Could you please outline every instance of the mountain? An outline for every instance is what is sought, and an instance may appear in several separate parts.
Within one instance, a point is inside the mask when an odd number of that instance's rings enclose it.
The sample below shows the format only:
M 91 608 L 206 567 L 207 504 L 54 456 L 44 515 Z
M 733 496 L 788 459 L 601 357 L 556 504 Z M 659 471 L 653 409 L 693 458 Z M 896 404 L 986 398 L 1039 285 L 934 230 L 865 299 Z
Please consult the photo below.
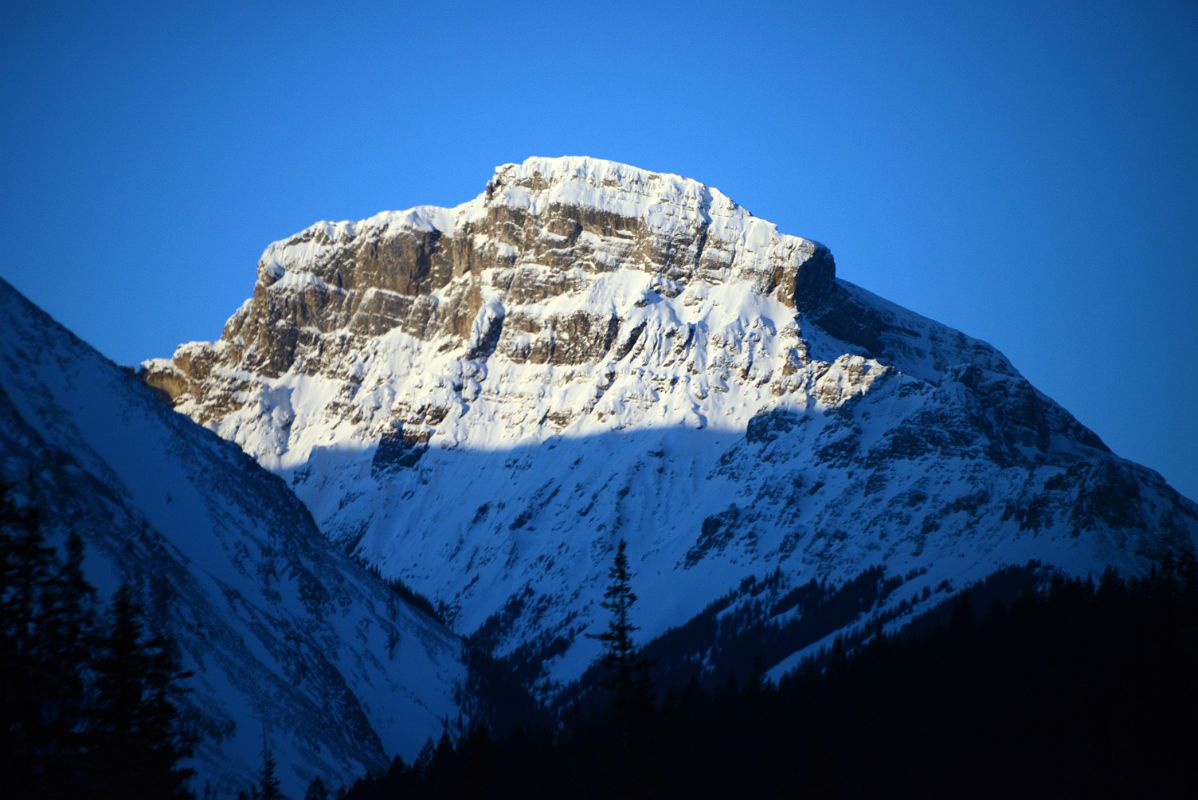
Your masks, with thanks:
M 1117 457 L 1090 431 L 1032 386 L 994 347 L 887 302 L 840 278 L 828 247 L 777 230 L 718 191 L 695 181 L 595 159 L 568 157 L 501 165 L 478 197 L 452 209 L 420 207 L 354 222 L 320 223 L 265 249 L 252 296 L 229 320 L 218 342 L 182 344 L 171 358 L 145 362 L 142 378 L 171 397 L 176 409 L 236 444 L 291 486 L 327 536 L 439 603 L 453 628 L 520 666 L 546 697 L 583 673 L 598 651 L 592 633 L 605 622 L 599 604 L 618 540 L 628 540 L 641 641 L 703 629 L 678 652 L 703 670 L 718 660 L 711 633 L 735 618 L 742 632 L 788 631 L 762 657 L 777 673 L 830 637 L 869 620 L 896 626 L 946 593 L 1015 565 L 1082 576 L 1109 566 L 1138 575 L 1168 553 L 1192 552 L 1198 532 L 1198 508 L 1152 471 Z
M 51 540 L 61 542 L 69 529 L 85 540 L 87 577 L 106 597 L 124 580 L 145 588 L 153 622 L 180 642 L 185 666 L 195 671 L 183 715 L 202 737 L 196 756 L 198 790 L 206 783 L 223 797 L 248 788 L 260 767 L 263 742 L 271 743 L 285 792 L 298 797 L 314 774 L 333 782 L 347 782 L 367 769 L 386 768 L 395 752 L 410 757 L 463 711 L 457 692 L 466 681 L 460 638 L 412 606 L 356 562 L 333 549 L 286 486 L 233 446 L 174 412 L 132 374 L 113 365 L 0 280 L 0 476 L 14 497 L 38 510 Z

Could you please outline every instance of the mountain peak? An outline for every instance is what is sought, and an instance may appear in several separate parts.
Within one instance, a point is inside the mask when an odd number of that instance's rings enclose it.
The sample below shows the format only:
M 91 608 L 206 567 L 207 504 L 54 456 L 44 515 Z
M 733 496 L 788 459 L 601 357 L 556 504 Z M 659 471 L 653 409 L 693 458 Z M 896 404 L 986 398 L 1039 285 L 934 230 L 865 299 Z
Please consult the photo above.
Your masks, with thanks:
M 622 163 L 582 156 L 567 156 L 555 158 L 531 157 L 520 164 L 499 165 L 481 196 L 456 209 L 466 221 L 484 219 L 498 206 L 540 217 L 560 208 L 585 209 L 594 217 L 630 221 L 656 237 L 690 237 L 697 231 L 700 236 L 694 264 L 698 265 L 704 247 L 713 245 L 732 262 L 739 252 L 763 255 L 771 261 L 786 262 L 798 253 L 800 260 L 823 247 L 811 240 L 778 232 L 776 224 L 757 218 L 720 191 L 698 181 L 673 174 L 654 172 Z M 629 236 L 637 231 L 629 225 L 619 229 Z M 578 221 L 585 228 L 585 218 Z
M 217 343 L 184 345 L 170 360 L 147 362 L 145 379 L 169 393 L 178 409 L 239 444 L 265 466 L 286 477 L 327 534 L 446 606 L 459 632 L 489 636 L 498 654 L 522 652 L 552 679 L 569 680 L 594 654 L 588 643 L 614 542 L 624 538 L 643 582 L 636 592 L 663 601 L 654 618 L 637 621 L 650 636 L 687 620 L 724 592 L 779 570 L 785 591 L 815 579 L 847 580 L 881 565 L 900 573 L 906 601 L 1032 558 L 1079 573 L 1113 564 L 1135 570 L 1155 553 L 1190 547 L 1198 514 L 1157 477 L 1114 457 L 1089 430 L 1036 390 L 993 348 L 839 280 L 828 248 L 779 230 L 698 181 L 590 158 L 565 157 L 500 166 L 480 196 L 452 209 L 420 207 L 352 223 L 317 226 L 267 248 L 252 298 L 233 315 Z
M 642 198 L 642 204 L 667 203 L 701 214 L 710 214 L 713 208 L 722 214 L 735 213 L 748 217 L 753 216 L 721 192 L 698 181 L 675 174 L 654 172 L 631 165 L 587 156 L 541 157 L 533 156 L 519 164 L 511 163 L 498 166 L 483 195 L 488 202 L 509 187 L 516 187 L 530 194 L 548 192 L 553 201 L 563 204 L 592 206 L 601 208 L 619 202 L 616 197 Z M 626 216 L 637 216 L 636 209 L 625 206 Z
M 679 302 L 695 307 L 716 287 L 726 312 L 733 301 L 748 315 L 759 301 L 776 302 L 789 309 L 818 300 L 836 280 L 831 252 L 809 239 L 779 233 L 775 225 L 755 217 L 716 190 L 693 180 L 586 157 L 531 158 L 518 165 L 502 165 L 478 197 L 452 209 L 429 206 L 379 214 L 357 222 L 322 222 L 267 248 L 259 263 L 254 297 L 229 320 L 221 341 L 246 359 L 246 365 L 275 376 L 291 368 L 312 332 L 375 336 L 397 328 L 422 340 L 443 339 L 439 347 L 481 355 L 498 345 L 511 358 L 553 363 L 597 361 L 614 346 L 618 317 L 638 316 L 634 308 L 691 290 L 694 295 Z M 519 324 L 504 328 L 503 318 Z

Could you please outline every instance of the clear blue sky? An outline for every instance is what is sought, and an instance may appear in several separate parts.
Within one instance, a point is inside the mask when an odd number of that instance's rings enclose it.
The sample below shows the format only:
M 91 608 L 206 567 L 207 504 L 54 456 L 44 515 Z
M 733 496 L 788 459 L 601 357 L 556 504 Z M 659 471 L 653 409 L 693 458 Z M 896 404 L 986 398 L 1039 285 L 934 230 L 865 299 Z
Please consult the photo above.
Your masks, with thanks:
M 322 219 L 360 218 L 384 209 L 464 202 L 480 191 L 495 165 L 533 155 L 588 154 L 703 179 L 787 231 L 826 242 L 836 254 L 841 277 L 999 346 L 1034 383 L 1098 432 L 1119 453 L 1157 469 L 1190 498 L 1198 493 L 1198 4 L 1182 0 L 1111 4 L 1091 1 L 1058 3 L 768 3 L 746 10 L 733 3 L 357 4 L 157 4 L 8 2 L 0 38 L 2 211 L 7 236 L 0 274 L 111 358 L 123 364 L 170 353 L 179 341 L 213 338 L 253 286 L 255 261 L 266 244 Z

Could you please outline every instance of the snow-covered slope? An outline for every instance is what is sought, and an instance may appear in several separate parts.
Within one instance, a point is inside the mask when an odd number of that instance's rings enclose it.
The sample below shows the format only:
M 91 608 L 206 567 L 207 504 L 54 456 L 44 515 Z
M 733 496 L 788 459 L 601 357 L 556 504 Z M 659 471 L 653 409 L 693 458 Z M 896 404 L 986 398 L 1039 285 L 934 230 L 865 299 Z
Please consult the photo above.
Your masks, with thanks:
M 247 787 L 260 766 L 264 735 L 273 744 L 285 790 L 298 797 L 313 774 L 340 782 L 385 765 L 396 752 L 411 757 L 461 711 L 455 693 L 466 677 L 457 637 L 398 598 L 394 592 L 326 542 L 305 509 L 276 477 L 268 474 L 236 448 L 175 413 L 136 378 L 111 364 L 0 280 L 0 477 L 17 495 L 39 507 L 54 537 L 71 528 L 85 538 L 89 578 L 107 595 L 123 579 L 147 586 L 154 617 L 180 641 L 187 666 L 195 670 L 187 713 L 203 737 L 196 759 L 201 779 L 225 796 Z
M 629 540 L 642 636 L 648 640 L 750 579 L 770 575 L 779 592 L 812 579 L 844 581 L 878 564 L 903 581 L 885 602 L 913 601 L 929 587 L 963 583 L 1033 558 L 1077 574 L 1112 565 L 1135 573 L 1165 552 L 1194 547 L 1198 511 L 1153 472 L 1118 458 L 1066 412 L 1036 390 L 991 346 L 888 303 L 836 277 L 832 255 L 823 245 L 779 232 L 717 191 L 691 180 L 588 158 L 535 159 L 499 167 L 479 198 L 452 209 L 422 207 L 356 222 L 322 223 L 266 248 L 252 297 L 230 319 L 219 342 L 183 344 L 171 359 L 145 362 L 145 380 L 170 394 L 177 408 L 238 445 L 289 482 L 326 534 L 443 604 L 457 630 L 492 644 L 498 654 L 543 662 L 546 690 L 581 673 L 597 646 L 581 634 L 599 624 L 599 602 L 616 541 Z

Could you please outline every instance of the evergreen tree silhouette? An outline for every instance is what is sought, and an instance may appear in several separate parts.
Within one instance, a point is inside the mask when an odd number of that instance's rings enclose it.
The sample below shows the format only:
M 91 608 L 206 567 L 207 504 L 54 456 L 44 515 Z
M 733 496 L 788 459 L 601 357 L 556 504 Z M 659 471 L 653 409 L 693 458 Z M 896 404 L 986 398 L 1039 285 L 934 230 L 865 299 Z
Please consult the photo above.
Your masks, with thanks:
M 53 746 L 48 752 L 55 762 L 54 768 L 46 771 L 42 784 L 47 793 L 75 794 L 87 789 L 87 753 L 88 689 L 85 672 L 96 644 L 95 591 L 83 575 L 84 546 L 80 537 L 73 531 L 67 538 L 65 558 L 45 587 L 42 600 L 43 607 L 40 627 L 45 657 L 41 673 L 42 718 Z
M 255 794 L 256 800 L 281 800 L 282 796 L 279 780 L 277 776 L 277 764 L 269 747 L 264 745 L 263 756 L 263 762 L 258 784 Z
M 130 586 L 122 585 L 112 599 L 109 628 L 101 638 L 94 664 L 96 679 L 92 726 L 89 737 L 92 772 L 100 796 L 126 795 L 169 798 L 191 796 L 186 785 L 193 771 L 179 767 L 178 762 L 192 753 L 190 743 L 179 729 L 175 700 L 183 693 L 179 682 L 190 675 L 179 669 L 179 656 L 174 642 L 165 636 L 146 635 L 142 608 Z
M 105 626 L 97 620 L 95 590 L 84 577 L 84 542 L 75 531 L 66 536 L 61 555 L 46 539 L 37 506 L 16 504 L 8 487 L 0 483 L 0 697 L 3 716 L 0 726 L 0 773 L 5 775 L 4 795 L 12 797 L 88 797 L 141 796 L 164 798 L 191 797 L 186 787 L 192 771 L 178 766 L 191 752 L 190 740 L 182 735 L 177 709 L 184 677 L 176 643 L 168 636 L 147 634 L 141 608 L 128 585 L 115 593 Z
M 603 632 L 590 636 L 603 644 L 603 653 L 599 661 L 606 673 L 602 686 L 613 692 L 618 702 L 630 702 L 636 699 L 642 699 L 648 688 L 647 683 L 646 666 L 631 637 L 639 629 L 631 620 L 631 611 L 637 597 L 631 588 L 631 574 L 626 549 L 626 541 L 621 539 L 618 544 L 614 562 L 609 571 L 609 583 L 601 605 L 610 615 L 607 629 Z
M 304 796 L 304 800 L 329 800 L 330 796 L 328 788 L 320 776 L 315 776 L 308 786 Z
M 46 618 L 45 605 L 47 590 L 54 573 L 54 550 L 45 543 L 36 508 L 17 505 L 6 486 L 0 486 L 0 646 L 0 699 L 3 703 L 4 724 L 0 730 L 0 756 L 8 790 L 19 796 L 33 796 L 46 780 L 54 757 L 51 727 L 46 724 L 48 672 L 55 667 L 51 646 L 41 635 Z
M 606 673 L 601 684 L 610 694 L 606 731 L 601 736 L 597 755 L 613 767 L 600 775 L 601 789 L 615 796 L 633 796 L 631 792 L 648 792 L 657 781 L 653 773 L 656 763 L 656 747 L 652 734 L 654 705 L 648 679 L 647 664 L 631 638 L 637 629 L 630 616 L 637 598 L 631 587 L 632 575 L 628 560 L 626 540 L 620 539 L 601 606 L 610 614 L 607 630 L 592 637 L 603 643 L 603 653 L 599 662 Z

